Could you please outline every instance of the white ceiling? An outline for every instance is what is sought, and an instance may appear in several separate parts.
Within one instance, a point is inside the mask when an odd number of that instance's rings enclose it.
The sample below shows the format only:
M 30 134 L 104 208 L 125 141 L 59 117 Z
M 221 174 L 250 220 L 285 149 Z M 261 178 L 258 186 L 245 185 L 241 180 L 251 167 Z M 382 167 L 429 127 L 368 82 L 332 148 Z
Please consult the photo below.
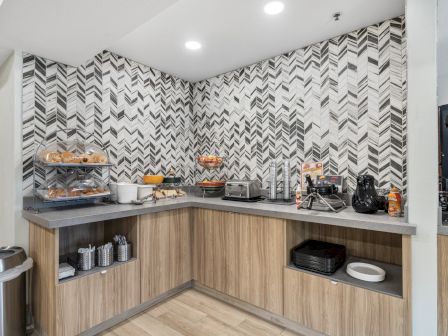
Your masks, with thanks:
M 404 14 L 404 0 L 283 0 L 286 11 L 276 16 L 266 16 L 262 9 L 267 0 L 5 0 L 0 9 L 0 48 L 19 49 L 71 65 L 79 65 L 105 48 L 163 71 L 194 82 L 203 79 L 335 36 L 393 17 Z M 183 43 L 191 38 L 202 42 L 203 48 L 195 52 L 186 50 Z M 338 11 L 343 13 L 340 22 L 332 21 L 332 14 Z
M 285 7 L 284 12 L 276 16 L 267 16 L 262 9 L 269 0 L 181 0 L 111 46 L 111 50 L 119 54 L 193 82 L 210 77 L 292 50 L 370 25 L 405 13 L 405 0 L 283 0 Z M 184 49 L 185 40 L 196 39 L 203 44 L 202 50 L 194 52 Z M 341 21 L 335 23 L 332 19 L 332 14 L 338 11 L 342 13 Z
M 41 0 L 5 0 L 0 8 L 0 47 L 23 50 L 51 59 L 71 65 L 79 65 L 99 52 L 108 47 L 117 40 L 177 1 L 176 0 Z

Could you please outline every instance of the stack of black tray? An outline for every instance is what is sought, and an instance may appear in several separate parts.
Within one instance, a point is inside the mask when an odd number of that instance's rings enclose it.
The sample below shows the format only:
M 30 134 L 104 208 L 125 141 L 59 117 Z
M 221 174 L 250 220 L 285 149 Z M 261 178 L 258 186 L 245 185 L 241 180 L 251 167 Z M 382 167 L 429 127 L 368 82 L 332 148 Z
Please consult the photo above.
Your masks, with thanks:
M 333 274 L 336 270 L 344 264 L 346 256 L 346 250 L 345 246 L 316 240 L 306 240 L 293 248 L 291 251 L 291 260 L 294 265 L 300 268 L 327 275 Z

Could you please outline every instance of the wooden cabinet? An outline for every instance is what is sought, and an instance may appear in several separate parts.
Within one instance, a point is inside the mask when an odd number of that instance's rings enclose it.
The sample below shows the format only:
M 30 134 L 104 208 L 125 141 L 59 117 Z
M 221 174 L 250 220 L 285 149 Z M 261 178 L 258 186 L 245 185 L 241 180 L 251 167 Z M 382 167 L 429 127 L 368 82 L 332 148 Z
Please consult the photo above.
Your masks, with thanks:
M 141 279 L 141 298 L 142 302 L 146 301 L 166 292 L 171 289 L 190 281 L 192 278 L 191 263 L 191 234 L 190 213 L 190 209 L 180 209 L 178 210 L 167 211 L 141 216 L 140 221 L 140 241 Z
M 410 282 L 410 237 L 343 228 L 207 209 L 178 209 L 145 215 L 52 230 L 30 223 L 30 254 L 35 262 L 33 282 L 33 305 L 37 326 L 42 334 L 62 336 L 76 335 L 195 279 L 202 289 L 226 297 L 249 310 L 280 324 L 292 325 L 291 321 L 331 336 L 348 336 L 379 335 L 383 336 L 410 335 Z M 402 265 L 402 298 L 332 281 L 322 276 L 288 268 L 290 248 L 308 237 L 344 244 L 351 254 Z M 111 240 L 116 233 L 124 233 L 132 242 L 134 259 L 127 263 L 115 264 L 104 273 L 98 268 L 68 280 L 58 281 L 58 265 L 60 256 L 74 251 L 91 241 L 98 244 Z M 439 266 L 445 264 L 448 242 L 439 237 Z M 440 266 L 439 291 L 444 292 L 448 286 L 443 280 L 444 270 Z M 445 311 L 446 302 L 441 300 L 439 314 Z M 439 326 L 445 331 L 444 319 Z
M 331 336 L 335 335 L 346 336 L 363 336 L 384 335 L 397 336 L 406 334 L 405 301 L 400 298 L 341 283 L 334 282 L 322 277 L 286 268 L 284 276 L 285 280 L 285 317 L 300 324 Z
M 341 314 L 339 298 L 341 297 L 341 287 L 332 283 L 327 279 L 288 269 L 285 269 L 285 285 L 284 312 L 286 317 L 300 324 L 329 335 L 337 335 L 341 322 Z
M 280 315 L 283 313 L 283 276 L 284 254 L 284 235 L 285 221 L 278 219 L 195 208 L 193 218 L 193 278 L 203 285 Z
M 448 265 L 448 236 L 442 235 L 438 235 L 437 243 L 438 245 L 438 336 L 448 336 Z
M 76 335 L 127 310 L 140 304 L 139 267 L 139 262 L 136 260 L 131 262 L 107 269 L 103 271 L 58 284 L 56 287 L 56 304 L 58 308 L 56 311 L 56 335 L 65 336 Z

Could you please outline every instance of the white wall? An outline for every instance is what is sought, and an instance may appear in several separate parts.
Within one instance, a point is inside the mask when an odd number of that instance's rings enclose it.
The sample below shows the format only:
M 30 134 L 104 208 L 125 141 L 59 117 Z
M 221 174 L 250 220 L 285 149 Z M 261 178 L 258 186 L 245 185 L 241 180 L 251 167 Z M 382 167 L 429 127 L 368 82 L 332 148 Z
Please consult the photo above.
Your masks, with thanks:
M 438 106 L 448 104 L 448 0 L 439 0 L 438 7 L 438 40 L 437 45 L 438 75 Z
M 438 197 L 438 169 L 437 93 L 436 42 L 436 30 L 437 0 L 407 0 L 406 15 L 408 46 L 408 185 L 409 223 L 417 225 L 417 235 L 412 238 L 412 313 L 413 335 L 420 336 L 428 336 L 437 335 L 437 241 Z
M 1 118 L 0 127 L 0 201 L 0 246 L 11 245 L 18 245 L 27 248 L 28 244 L 28 228 L 26 222 L 22 218 L 21 214 L 22 204 L 22 162 L 21 158 L 22 154 L 21 145 L 22 126 L 21 105 L 21 83 L 22 77 L 21 73 L 22 63 L 22 57 L 20 52 L 12 53 L 0 67 L 0 114 Z

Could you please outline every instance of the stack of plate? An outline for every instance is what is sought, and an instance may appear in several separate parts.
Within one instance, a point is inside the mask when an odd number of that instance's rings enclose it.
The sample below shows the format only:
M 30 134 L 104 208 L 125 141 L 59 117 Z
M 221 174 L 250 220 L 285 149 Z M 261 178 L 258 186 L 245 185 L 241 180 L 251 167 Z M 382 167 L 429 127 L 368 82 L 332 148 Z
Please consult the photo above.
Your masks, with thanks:
M 311 240 L 306 240 L 292 249 L 291 254 L 291 259 L 293 264 L 298 267 L 322 274 L 333 274 L 338 268 L 344 264 L 346 255 L 346 250 L 345 246 L 321 241 Z

